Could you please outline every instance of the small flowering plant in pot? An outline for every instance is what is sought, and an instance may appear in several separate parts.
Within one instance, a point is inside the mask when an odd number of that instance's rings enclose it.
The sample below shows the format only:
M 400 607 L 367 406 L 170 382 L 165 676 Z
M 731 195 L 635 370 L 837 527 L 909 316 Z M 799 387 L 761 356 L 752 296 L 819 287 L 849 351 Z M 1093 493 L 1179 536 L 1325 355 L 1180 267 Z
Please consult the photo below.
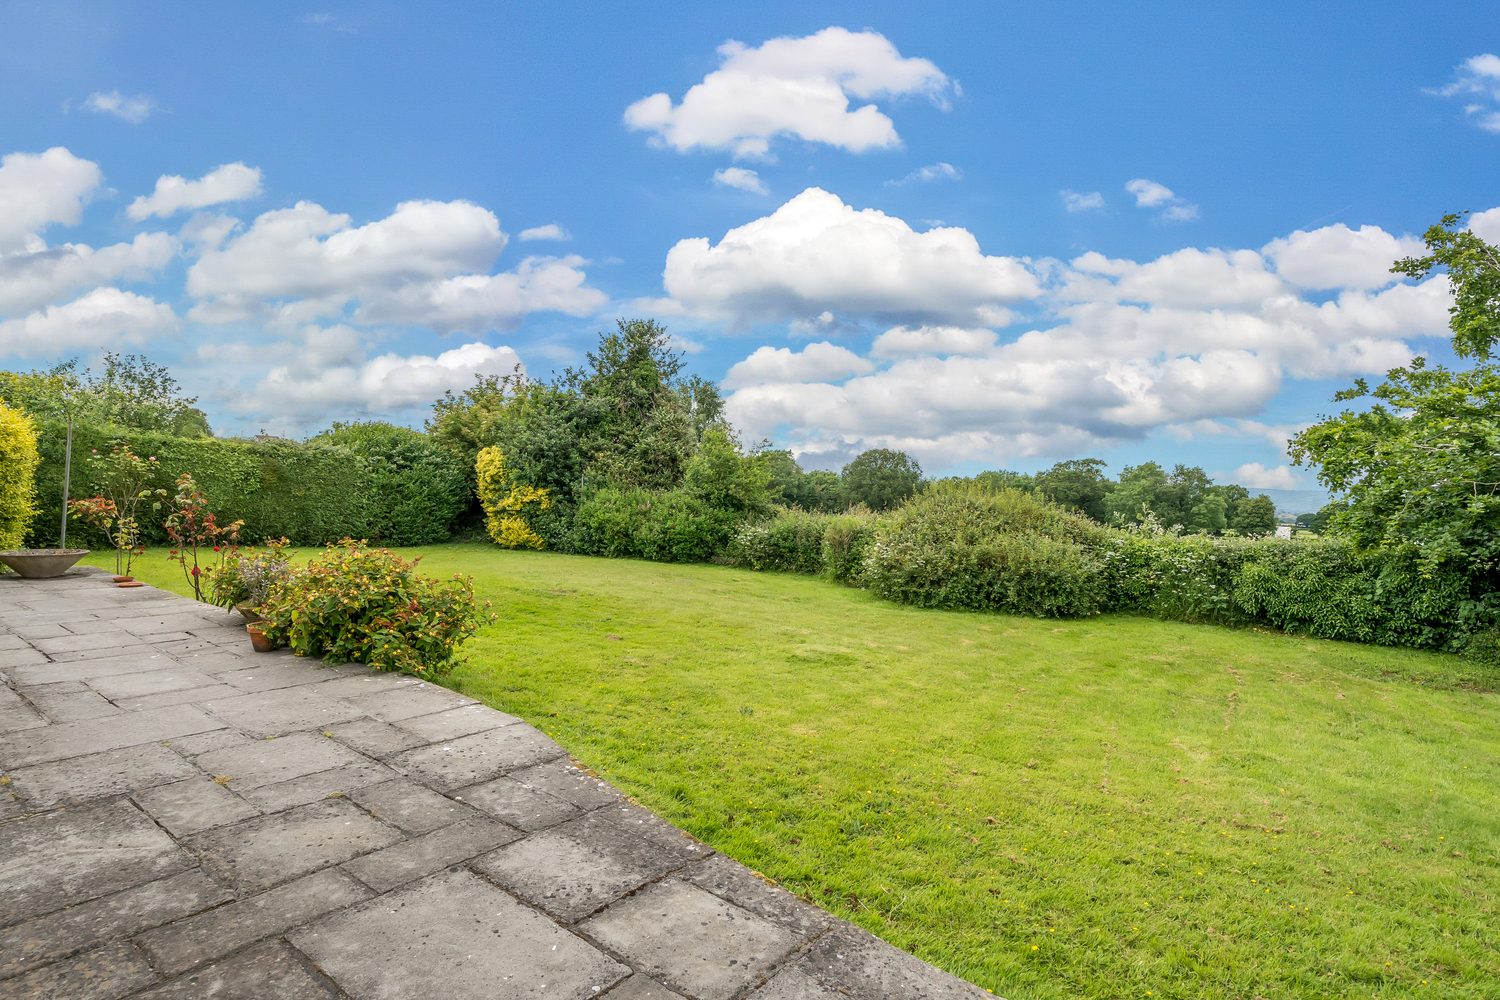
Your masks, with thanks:
M 224 526 L 219 525 L 215 514 L 209 510 L 208 500 L 189 473 L 184 473 L 177 479 L 175 496 L 168 502 L 170 512 L 163 523 L 174 547 L 168 557 L 180 564 L 197 600 L 202 601 L 214 591 L 213 583 L 224 573 L 226 561 L 238 550 L 235 545 L 243 520 Z
M 497 617 L 475 602 L 472 578 L 456 575 L 450 580 L 436 580 L 416 572 L 416 560 L 407 561 L 387 550 L 371 550 L 365 542 L 347 538 L 278 583 L 259 610 L 264 617 L 257 627 L 275 643 L 288 645 L 299 655 L 319 656 L 333 662 L 358 661 L 379 669 L 425 676 L 440 676 L 453 670 L 458 645 Z
M 138 513 L 144 501 L 151 501 L 153 509 L 159 509 L 166 491 L 148 488 L 156 472 L 155 457 L 141 458 L 126 445 L 119 445 L 107 456 L 94 449 L 90 458 L 99 495 L 91 498 L 69 501 L 69 512 L 74 518 L 86 521 L 104 534 L 116 551 L 116 582 L 129 582 L 133 560 L 145 551 L 140 539 Z
M 267 601 L 273 588 L 289 576 L 296 553 L 289 550 L 289 538 L 267 539 L 264 548 L 233 548 L 217 568 L 210 566 L 211 602 L 225 608 L 236 610 L 250 623 L 262 621 L 258 608 Z

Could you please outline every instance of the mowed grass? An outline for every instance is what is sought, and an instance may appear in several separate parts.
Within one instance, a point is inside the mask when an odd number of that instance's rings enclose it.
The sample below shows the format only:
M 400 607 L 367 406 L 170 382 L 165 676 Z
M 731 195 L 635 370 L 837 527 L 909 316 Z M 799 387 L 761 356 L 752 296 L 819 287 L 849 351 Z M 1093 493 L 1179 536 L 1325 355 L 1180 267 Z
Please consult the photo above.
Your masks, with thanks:
M 1020 998 L 1500 997 L 1495 904 L 1500 890 L 1500 680 L 1455 657 L 1118 616 L 1052 621 L 906 609 L 815 579 L 705 566 L 671 566 L 451 545 L 412 551 L 432 574 L 470 573 L 501 619 L 474 639 L 447 684 L 540 726 L 589 767 L 707 843 L 902 948 L 1012 1000 Z M 136 576 L 183 591 L 181 573 L 152 552 Z

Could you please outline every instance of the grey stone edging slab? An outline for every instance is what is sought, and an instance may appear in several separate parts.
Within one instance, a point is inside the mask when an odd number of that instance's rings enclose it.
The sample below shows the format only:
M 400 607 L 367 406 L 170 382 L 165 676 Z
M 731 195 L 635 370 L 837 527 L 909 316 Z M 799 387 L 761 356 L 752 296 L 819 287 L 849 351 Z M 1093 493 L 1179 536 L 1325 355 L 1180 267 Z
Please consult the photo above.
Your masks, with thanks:
M 0 576 L 0 996 L 88 1000 L 192 997 L 383 1000 L 492 998 L 778 1000 L 988 997 L 988 993 L 930 966 L 774 886 L 623 797 L 535 727 L 426 681 L 252 651 L 242 623 L 215 608 L 147 587 L 118 589 L 101 572 L 80 569 L 52 581 Z

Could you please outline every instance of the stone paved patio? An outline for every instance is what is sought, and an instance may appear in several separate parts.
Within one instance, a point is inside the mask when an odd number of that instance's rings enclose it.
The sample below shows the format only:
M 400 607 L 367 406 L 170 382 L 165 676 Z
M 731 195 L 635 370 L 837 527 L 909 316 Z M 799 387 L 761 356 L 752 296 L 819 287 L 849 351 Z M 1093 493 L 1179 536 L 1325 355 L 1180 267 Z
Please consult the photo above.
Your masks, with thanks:
M 283 653 L 253 654 L 242 624 L 217 609 L 146 587 L 120 590 L 99 573 L 76 571 L 53 581 L 0 581 L 0 997 L 99 1000 L 133 997 L 236 1000 L 540 998 L 804 998 L 987 997 L 988 993 L 927 965 L 775 887 L 645 810 L 571 762 L 565 750 L 532 726 L 435 685 L 352 666 L 327 667 Z

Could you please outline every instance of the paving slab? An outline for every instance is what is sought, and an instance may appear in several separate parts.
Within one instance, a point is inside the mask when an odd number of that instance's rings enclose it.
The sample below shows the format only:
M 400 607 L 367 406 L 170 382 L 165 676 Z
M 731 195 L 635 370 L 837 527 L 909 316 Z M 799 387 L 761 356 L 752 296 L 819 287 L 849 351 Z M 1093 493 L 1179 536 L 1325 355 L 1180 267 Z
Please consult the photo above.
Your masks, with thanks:
M 580 808 L 508 776 L 452 792 L 452 798 L 469 804 L 509 825 L 528 831 L 536 831 L 559 825 L 581 815 Z
M 453 1000 L 532 1000 L 537 997 L 577 1000 L 595 997 L 630 974 L 630 969 L 468 871 L 438 874 L 292 932 L 286 938 L 348 993 L 360 1000 L 408 1000 L 412 997 L 430 996 Z
M 120 714 L 123 710 L 94 690 L 70 691 L 54 690 L 67 685 L 52 684 L 29 688 L 26 696 L 38 710 L 51 722 L 62 723 L 100 718 L 104 716 Z
M 575 922 L 627 893 L 688 863 L 674 853 L 589 814 L 561 826 L 535 834 L 474 860 L 473 867 L 491 877 L 499 884 L 564 922 Z
M 450 709 L 436 713 L 401 719 L 395 723 L 397 727 L 412 733 L 426 742 L 440 742 L 495 729 L 522 721 L 517 718 L 478 703 Z
M 538 790 L 563 800 L 585 811 L 609 805 L 621 799 L 620 792 L 607 782 L 588 772 L 570 760 L 559 760 L 514 772 L 509 776 L 524 787 Z
M 159 670 L 110 675 L 90 679 L 90 686 L 111 701 L 133 698 L 173 691 L 210 686 L 216 683 L 214 678 L 193 667 L 178 663 L 170 663 Z
M 676 1000 L 682 996 L 643 974 L 635 973 L 607 993 L 608 1000 Z
M 114 701 L 116 705 L 126 711 L 137 711 L 179 704 L 199 704 L 240 694 L 240 690 L 224 684 L 212 684 L 208 686 L 165 691 L 133 698 L 125 698 Z
M 181 780 L 198 774 L 194 767 L 167 747 L 154 743 L 11 770 L 8 774 L 12 780 L 11 790 L 34 811 L 60 804 L 80 803 L 110 795 L 123 794 Z
M 478 817 L 472 808 L 425 787 L 400 778 L 351 791 L 349 798 L 376 817 L 412 835 L 421 835 L 459 821 Z
M 378 892 L 383 892 L 523 837 L 523 833 L 488 818 L 477 818 L 458 822 L 345 863 L 341 869 Z
M 255 692 L 287 687 L 326 683 L 328 678 L 316 665 L 303 658 L 277 658 L 268 662 L 260 663 L 253 661 L 248 665 L 225 672 L 218 672 L 216 676 L 219 681 L 232 686 L 243 692 Z M 320 695 L 329 693 L 319 689 Z
M 140 953 L 127 940 L 108 944 L 57 963 L 40 968 L 3 984 L 5 997 L 17 1000 L 116 1000 L 146 985 L 156 983 L 158 979 Z
M 235 730 L 226 728 L 199 734 L 174 738 L 167 743 L 178 752 L 191 760 L 203 754 L 231 746 L 240 746 L 253 742 L 250 738 Z
M 306 1000 L 340 1000 L 336 988 L 287 945 L 279 941 L 268 941 L 249 948 L 239 954 L 204 967 L 186 972 L 168 983 L 132 996 L 140 1000 Z
M 698 1000 L 729 1000 L 745 989 L 763 982 L 801 941 L 796 934 L 697 887 L 673 878 L 617 902 L 580 926 L 580 930 L 655 979 Z
M 792 967 L 817 983 L 853 1000 L 884 1000 L 891 997 L 920 997 L 926 1000 L 990 1000 L 991 994 L 884 942 L 860 928 L 842 921 L 835 928 L 815 941 L 810 949 L 792 962 Z
M 0 768 L 16 768 L 153 742 L 158 742 L 223 728 L 224 723 L 191 706 L 172 706 L 112 717 L 105 723 L 89 720 L 46 727 L 45 732 L 27 731 L 0 737 Z
M 195 869 L 38 917 L 0 931 L 0 981 L 45 963 L 64 957 L 112 938 L 129 936 L 232 899 L 232 893 Z
M 832 915 L 768 881 L 740 863 L 721 854 L 716 854 L 700 863 L 684 869 L 675 877 L 711 892 L 724 899 L 792 931 L 804 939 L 820 935 L 838 923 Z
M 0 685 L 0 735 L 8 734 L 42 727 L 48 725 L 48 720 L 42 717 L 33 706 L 6 685 Z
M 217 778 L 227 779 L 227 785 L 237 793 L 360 761 L 363 757 L 331 738 L 303 733 L 271 740 L 254 741 L 243 745 L 202 754 L 196 760 L 197 766 Z
M 318 869 L 346 861 L 404 839 L 396 829 L 371 817 L 345 799 L 331 799 L 187 837 L 183 842 L 200 861 L 206 871 L 245 892 L 259 891 Z
M 312 729 L 325 729 L 332 725 L 359 717 L 364 714 L 361 710 L 306 688 L 287 688 L 213 700 L 205 703 L 203 707 L 225 723 L 253 736 L 277 735 Z
M 221 826 L 233 824 L 259 815 L 261 810 L 232 793 L 226 787 L 195 770 L 192 777 L 185 780 L 158 786 L 133 795 L 134 801 L 175 837 L 180 838 Z
M 170 656 L 145 646 L 144 651 L 138 650 L 130 653 L 89 660 L 65 663 L 48 660 L 39 652 L 33 651 L 38 661 L 5 668 L 17 684 L 30 685 L 69 681 L 87 681 L 93 678 L 142 670 L 159 669 L 174 662 Z
M 447 791 L 479 783 L 502 774 L 566 755 L 563 749 L 539 731 L 523 722 L 506 727 L 404 752 L 387 759 L 394 769 L 438 790 Z
M 332 726 L 327 730 L 335 738 L 361 753 L 377 758 L 384 758 L 408 749 L 424 745 L 426 741 L 411 733 L 379 720 L 367 718 Z
M 66 810 L 6 821 L 0 841 L 0 920 L 11 923 L 172 875 L 193 867 L 193 859 L 141 811 L 128 802 L 116 801 L 77 810 Z
M 372 896 L 371 891 L 344 873 L 335 870 L 319 872 L 271 890 L 212 909 L 139 935 L 135 938 L 157 968 L 168 974 L 177 974 L 230 953 L 250 943 L 269 937 L 338 909 L 358 903 Z
M 344 766 L 311 774 L 284 782 L 260 787 L 243 792 L 243 797 L 267 812 L 276 811 L 326 798 L 337 797 L 366 786 L 388 781 L 398 776 L 395 772 L 376 761 L 362 760 Z
M 372 694 L 342 696 L 351 703 L 359 707 L 361 713 L 389 722 L 425 715 L 476 703 L 473 699 L 433 685 L 414 680 L 409 683 Z

